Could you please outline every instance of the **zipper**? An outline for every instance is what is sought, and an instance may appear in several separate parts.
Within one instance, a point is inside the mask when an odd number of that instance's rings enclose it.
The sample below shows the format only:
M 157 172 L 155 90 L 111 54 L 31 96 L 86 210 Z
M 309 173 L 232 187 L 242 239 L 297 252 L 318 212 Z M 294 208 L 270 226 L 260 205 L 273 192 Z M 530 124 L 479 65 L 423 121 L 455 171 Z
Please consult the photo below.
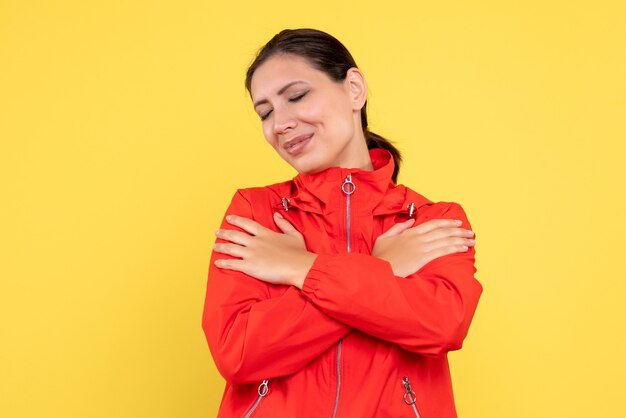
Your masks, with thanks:
M 348 174 L 341 187 L 342 191 L 346 196 L 346 241 L 347 253 L 351 252 L 351 196 L 354 192 L 356 188 L 355 184 L 352 181 L 351 174 Z M 337 358 L 336 363 L 337 381 L 337 385 L 334 409 L 333 410 L 332 418 L 336 418 L 338 410 L 340 396 L 341 382 L 341 366 L 342 340 L 339 340 L 337 347 Z
M 332 418 L 336 418 L 337 413 L 339 404 L 340 393 L 341 383 L 341 366 L 340 362 L 341 360 L 341 356 L 342 340 L 339 340 L 337 347 L 337 358 L 336 362 L 337 378 L 337 385 L 336 392 L 335 403 L 333 411 Z
M 404 401 L 406 404 L 411 406 L 415 414 L 416 418 L 420 418 L 420 415 L 416 405 L 416 393 L 412 390 L 410 382 L 408 377 L 404 377 L 402 380 L 402 383 L 405 389 L 404 397 Z
M 355 192 L 356 186 L 352 181 L 351 174 L 348 174 L 341 187 L 343 192 L 346 196 L 346 238 L 347 252 L 351 252 L 351 234 L 350 227 L 351 217 L 350 213 L 351 201 L 351 195 Z
M 268 387 L 269 380 L 266 379 L 260 384 L 257 390 L 258 396 L 254 403 L 253 404 L 244 416 L 244 418 L 249 418 L 256 408 L 257 408 L 263 397 L 265 397 L 269 391 L 269 385 Z

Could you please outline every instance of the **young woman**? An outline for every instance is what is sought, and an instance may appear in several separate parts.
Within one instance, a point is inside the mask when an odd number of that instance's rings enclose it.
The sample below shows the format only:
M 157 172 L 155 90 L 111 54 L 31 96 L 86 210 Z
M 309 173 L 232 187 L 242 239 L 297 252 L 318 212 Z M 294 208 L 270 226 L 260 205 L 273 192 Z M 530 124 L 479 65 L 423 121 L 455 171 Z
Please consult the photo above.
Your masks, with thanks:
M 264 136 L 277 153 L 300 173 L 292 180 L 264 187 L 237 190 L 219 230 L 211 260 L 202 326 L 217 367 L 227 382 L 218 417 L 402 417 L 447 418 L 456 416 L 446 352 L 461 348 L 482 290 L 474 275 L 474 240 L 466 215 L 457 203 L 433 202 L 396 182 L 400 160 L 398 152 L 388 141 L 368 130 L 366 111 L 367 86 L 363 74 L 346 48 L 335 38 L 318 30 L 282 30 L 262 48 L 247 72 L 246 85 L 261 121 Z

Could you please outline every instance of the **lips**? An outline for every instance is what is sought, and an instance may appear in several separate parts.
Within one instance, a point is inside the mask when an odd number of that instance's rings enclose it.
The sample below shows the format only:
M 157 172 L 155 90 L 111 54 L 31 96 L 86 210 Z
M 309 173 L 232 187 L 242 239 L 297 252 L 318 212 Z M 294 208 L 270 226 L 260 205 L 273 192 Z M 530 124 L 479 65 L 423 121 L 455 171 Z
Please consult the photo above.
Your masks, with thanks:
M 303 134 L 293 138 L 287 141 L 283 144 L 283 147 L 289 154 L 294 155 L 299 153 L 309 141 L 314 134 L 310 133 L 308 134 Z

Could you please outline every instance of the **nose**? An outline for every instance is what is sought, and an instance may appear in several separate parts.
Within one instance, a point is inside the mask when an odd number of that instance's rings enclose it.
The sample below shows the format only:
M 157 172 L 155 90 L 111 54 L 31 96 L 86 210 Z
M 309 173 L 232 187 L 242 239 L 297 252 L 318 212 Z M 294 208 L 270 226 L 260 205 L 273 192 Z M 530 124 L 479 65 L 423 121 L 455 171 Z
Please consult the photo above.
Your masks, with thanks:
M 274 109 L 273 121 L 274 123 L 273 127 L 275 135 L 280 135 L 285 133 L 295 128 L 297 124 L 296 120 L 292 113 L 287 110 L 280 109 L 282 110 Z

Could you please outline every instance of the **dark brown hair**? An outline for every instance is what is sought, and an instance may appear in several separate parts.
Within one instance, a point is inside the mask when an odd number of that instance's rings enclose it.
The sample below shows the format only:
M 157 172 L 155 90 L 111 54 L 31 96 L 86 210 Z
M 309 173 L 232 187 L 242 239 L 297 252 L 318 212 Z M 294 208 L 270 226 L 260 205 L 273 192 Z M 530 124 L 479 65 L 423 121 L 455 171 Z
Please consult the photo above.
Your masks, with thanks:
M 264 46 L 260 50 L 247 71 L 245 83 L 246 89 L 250 92 L 252 78 L 257 68 L 274 55 L 285 54 L 292 54 L 305 58 L 315 68 L 323 72 L 336 82 L 344 81 L 350 68 L 358 68 L 354 59 L 350 53 L 340 41 L 325 32 L 313 29 L 285 29 L 277 34 Z M 362 126 L 368 149 L 381 148 L 389 151 L 394 160 L 395 166 L 392 180 L 396 183 L 402 156 L 399 151 L 391 142 L 369 130 L 366 109 L 366 101 L 361 110 L 361 116 Z

